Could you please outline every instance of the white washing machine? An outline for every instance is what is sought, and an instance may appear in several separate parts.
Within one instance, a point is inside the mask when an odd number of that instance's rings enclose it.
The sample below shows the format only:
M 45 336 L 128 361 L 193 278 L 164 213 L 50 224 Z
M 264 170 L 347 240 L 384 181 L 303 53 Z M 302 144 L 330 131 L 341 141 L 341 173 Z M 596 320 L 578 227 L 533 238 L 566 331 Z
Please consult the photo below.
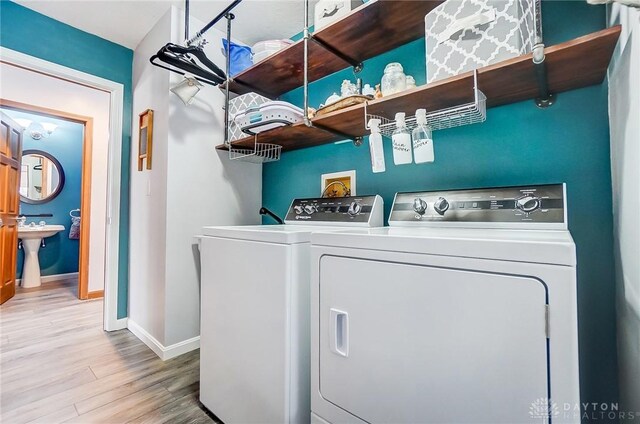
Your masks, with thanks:
M 225 424 L 244 423 L 308 423 L 310 419 L 309 340 L 309 293 L 310 279 L 309 258 L 310 234 L 317 229 L 382 226 L 383 222 L 383 201 L 378 195 L 336 199 L 296 199 L 290 206 L 284 225 L 224 227 L 205 227 L 201 239 L 201 302 L 200 401 Z
M 581 415 L 573 409 L 579 402 L 575 245 L 567 229 L 565 185 L 547 185 L 532 187 L 409 193 L 396 194 L 389 221 L 390 227 L 312 234 L 311 399 L 313 423 L 578 423 Z

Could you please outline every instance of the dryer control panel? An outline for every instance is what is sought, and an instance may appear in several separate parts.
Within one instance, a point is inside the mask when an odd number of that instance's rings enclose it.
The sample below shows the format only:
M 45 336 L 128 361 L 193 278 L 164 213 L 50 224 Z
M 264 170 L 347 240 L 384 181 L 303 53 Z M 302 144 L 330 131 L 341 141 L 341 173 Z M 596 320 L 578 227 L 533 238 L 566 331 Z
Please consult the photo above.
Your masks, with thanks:
M 290 206 L 285 219 L 285 224 L 327 225 L 340 226 L 339 225 L 377 227 L 383 225 L 383 199 L 377 195 L 371 196 L 357 196 L 337 198 L 321 198 L 295 199 Z
M 400 193 L 396 194 L 389 221 L 390 226 L 449 226 L 491 228 L 526 228 L 549 229 L 567 229 L 565 184 L 531 186 L 439 191 Z

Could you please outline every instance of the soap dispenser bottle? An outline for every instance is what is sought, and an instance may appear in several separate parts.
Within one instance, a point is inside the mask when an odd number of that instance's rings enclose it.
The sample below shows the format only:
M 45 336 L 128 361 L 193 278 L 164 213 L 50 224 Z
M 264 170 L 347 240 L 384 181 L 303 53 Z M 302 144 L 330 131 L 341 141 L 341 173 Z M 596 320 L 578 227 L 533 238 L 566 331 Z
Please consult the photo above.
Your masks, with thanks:
M 396 129 L 392 135 L 392 140 L 394 164 L 397 165 L 408 164 L 412 162 L 412 158 L 411 135 L 406 127 L 405 118 L 405 113 L 400 112 L 395 115 Z
M 371 130 L 371 134 L 369 137 L 369 143 L 371 159 L 372 172 L 375 173 L 385 172 L 386 169 L 385 164 L 382 135 L 381 135 L 379 126 L 382 120 L 378 119 L 371 119 L 369 122 L 369 126 Z
M 416 120 L 417 126 L 413 131 L 412 135 L 413 143 L 413 151 L 414 159 L 416 164 L 423 163 L 434 162 L 434 154 L 432 132 L 430 128 L 427 124 L 426 109 L 418 109 L 416 112 Z

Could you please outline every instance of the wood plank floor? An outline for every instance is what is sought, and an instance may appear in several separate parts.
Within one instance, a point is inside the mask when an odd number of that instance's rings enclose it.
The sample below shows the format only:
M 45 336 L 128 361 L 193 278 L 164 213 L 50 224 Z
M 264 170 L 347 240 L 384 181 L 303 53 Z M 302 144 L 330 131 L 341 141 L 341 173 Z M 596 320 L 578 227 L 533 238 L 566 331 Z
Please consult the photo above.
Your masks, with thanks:
M 77 281 L 45 283 L 38 289 L 18 289 L 16 296 L 0 307 L 0 422 L 7 424 L 32 423 L 53 424 L 66 422 L 83 423 L 206 423 L 217 422 L 204 409 L 198 400 L 199 374 L 199 350 L 164 362 L 127 330 L 108 333 L 102 330 L 102 300 L 79 301 L 76 296 Z

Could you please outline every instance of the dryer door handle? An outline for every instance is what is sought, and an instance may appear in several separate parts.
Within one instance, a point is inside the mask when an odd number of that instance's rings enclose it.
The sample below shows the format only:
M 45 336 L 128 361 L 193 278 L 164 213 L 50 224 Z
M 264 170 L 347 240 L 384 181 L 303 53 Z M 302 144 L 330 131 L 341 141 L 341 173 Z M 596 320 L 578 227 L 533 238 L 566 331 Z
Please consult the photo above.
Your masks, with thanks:
M 331 330 L 330 339 L 330 350 L 336 354 L 347 358 L 349 354 L 349 321 L 348 313 L 346 312 L 331 308 L 330 311 L 330 326 Z

